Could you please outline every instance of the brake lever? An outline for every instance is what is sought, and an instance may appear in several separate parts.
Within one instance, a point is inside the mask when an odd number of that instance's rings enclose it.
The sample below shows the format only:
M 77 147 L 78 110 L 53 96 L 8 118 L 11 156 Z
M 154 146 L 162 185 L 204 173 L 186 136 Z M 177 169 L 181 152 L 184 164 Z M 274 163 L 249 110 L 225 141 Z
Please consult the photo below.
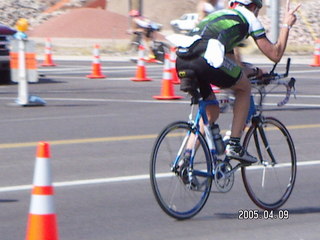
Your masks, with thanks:
M 288 83 L 288 87 L 289 85 L 290 89 L 293 89 L 293 93 L 295 100 L 296 98 L 296 90 L 295 85 L 296 79 L 292 77 Z
M 286 84 L 285 85 L 287 89 L 286 96 L 282 101 L 277 104 L 277 106 L 281 107 L 282 106 L 286 104 L 289 100 L 291 94 L 292 92 L 295 98 L 296 98 L 295 82 L 296 82 L 295 78 L 291 78 L 289 82 Z M 292 90 L 293 88 L 293 92 Z
M 295 90 L 295 82 L 296 82 L 295 78 L 292 77 L 288 83 L 288 85 L 290 88 L 294 88 Z

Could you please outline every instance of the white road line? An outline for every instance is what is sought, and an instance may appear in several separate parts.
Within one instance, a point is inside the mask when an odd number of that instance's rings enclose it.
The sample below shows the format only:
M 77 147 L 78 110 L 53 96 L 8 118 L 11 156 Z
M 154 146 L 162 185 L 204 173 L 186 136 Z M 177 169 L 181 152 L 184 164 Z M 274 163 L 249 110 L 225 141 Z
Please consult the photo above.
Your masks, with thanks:
M 100 184 L 113 183 L 126 182 L 142 180 L 148 180 L 150 175 L 146 174 L 142 174 L 144 175 L 125 176 L 109 178 L 101 178 L 82 180 L 78 180 L 61 182 L 57 182 L 53 183 L 54 188 L 55 187 L 65 187 L 72 186 L 87 185 Z M 33 185 L 20 185 L 16 186 L 1 187 L 0 192 L 8 192 L 17 191 L 28 190 L 32 189 Z M 297 165 L 300 167 L 305 166 L 309 166 L 320 165 L 320 160 L 314 160 L 312 161 L 300 162 L 299 161 Z M 164 173 L 166 174 L 161 174 L 161 177 L 167 177 L 173 175 L 169 173 Z
M 144 180 L 149 179 L 149 175 L 137 175 L 135 176 L 126 176 L 120 177 L 106 178 L 102 178 L 83 180 L 77 180 L 73 181 L 59 182 L 53 183 L 54 188 L 55 187 L 64 187 L 69 186 L 86 185 L 97 184 L 108 183 L 125 182 L 129 181 Z M 32 189 L 33 185 L 20 185 L 18 186 L 0 187 L 0 192 L 10 192 L 15 191 L 28 190 Z
M 297 94 L 297 98 L 320 98 L 320 95 L 300 95 L 298 92 Z M 284 94 L 275 94 L 271 93 L 266 96 L 268 97 L 284 97 Z
M 64 67 L 59 67 L 47 69 L 42 68 L 37 70 L 41 73 L 46 72 L 70 72 L 74 73 L 78 71 L 82 72 L 88 70 L 86 69 L 91 69 L 91 65 L 87 65 L 89 66 L 82 66 L 68 67 L 62 68 Z M 109 66 L 109 67 L 105 65 L 106 66 L 101 66 L 101 68 L 102 70 L 115 71 L 119 72 L 119 70 L 123 71 L 124 70 L 129 70 L 127 71 L 133 70 L 137 68 L 136 66 L 121 66 L 115 67 Z M 160 68 L 159 69 L 163 68 L 162 65 L 157 65 L 151 66 L 152 65 L 148 66 L 147 65 L 148 69 L 154 68 L 156 69 Z
M 91 65 L 87 65 L 89 66 L 80 66 L 64 67 L 66 68 L 60 67 L 52 68 L 48 69 L 42 68 L 38 69 L 39 72 L 48 72 L 67 71 L 71 71 L 73 72 L 78 70 L 82 71 L 85 69 L 91 69 Z M 130 69 L 136 69 L 136 66 L 111 66 L 103 65 L 102 63 L 101 69 L 105 70 L 109 70 Z M 319 73 L 320 71 L 320 69 L 316 69 L 312 70 L 299 70 L 293 71 L 295 70 L 290 71 L 290 75 L 292 74 L 296 74 L 315 73 Z M 148 65 L 147 68 L 160 68 L 160 69 L 164 67 L 161 65 Z
M 183 104 L 190 103 L 190 100 L 186 101 L 184 101 L 178 100 L 180 101 L 164 100 L 159 101 L 157 100 L 138 100 L 140 99 L 135 100 L 117 99 L 99 99 L 81 98 L 45 98 L 46 101 L 51 101 L 49 100 L 56 101 L 71 101 L 79 102 L 77 101 L 92 102 L 108 102 L 127 103 L 155 103 L 159 104 L 164 103 L 179 104 Z M 0 97 L 0 99 L 5 100 L 10 100 L 13 98 L 7 97 Z M 54 92 L 58 92 L 60 91 L 56 91 Z M 72 92 L 73 91 L 69 92 L 72 93 Z
M 82 102 L 80 101 L 87 102 L 107 102 L 128 103 L 151 103 L 162 104 L 164 103 L 169 104 L 167 103 L 174 104 L 183 104 L 190 103 L 190 100 L 181 100 L 177 101 L 167 100 L 160 101 L 156 100 L 142 100 L 136 99 L 138 100 L 120 99 L 104 99 L 84 98 L 45 98 L 46 101 L 67 101 Z M 320 104 L 302 104 L 296 103 L 298 104 L 291 103 L 289 103 L 284 106 L 291 107 L 320 107 Z M 274 103 L 264 103 L 264 105 L 269 106 L 275 106 L 278 104 Z M 9 100 L 13 98 L 8 97 L 0 97 L 0 99 L 5 100 Z M 72 93 L 72 91 L 60 91 L 63 92 L 68 92 Z M 313 96 L 319 98 L 320 96 Z M 55 92 L 61 92 L 59 91 L 52 91 Z M 279 96 L 275 96 L 273 97 L 277 97 Z M 48 92 L 51 93 L 51 91 Z M 272 97 L 271 94 L 270 97 Z M 308 98 L 307 95 L 306 98 Z
M 293 71 L 295 70 L 290 71 L 290 76 L 292 74 L 307 73 L 319 73 L 320 72 L 319 68 L 318 70 L 299 70 Z
M 97 102 L 108 102 L 127 103 L 155 103 L 159 104 L 164 103 L 179 104 L 183 104 L 190 103 L 190 100 L 186 101 L 182 100 L 176 101 L 169 100 L 165 101 L 149 100 L 134 100 L 114 99 L 85 99 L 87 98 L 79 99 L 59 98 L 46 98 L 46 100 L 65 101 L 78 101 Z M 320 107 L 320 104 L 297 104 L 289 103 L 284 106 L 291 107 Z M 264 103 L 264 105 L 269 106 L 277 106 L 277 104 L 275 103 Z
M 290 107 L 320 107 L 320 104 L 285 104 L 285 106 Z M 265 103 L 262 105 L 267 106 L 277 106 L 277 104 L 275 103 Z M 281 107 L 278 108 L 281 109 Z
M 46 78 L 63 79 L 87 79 L 86 75 L 90 74 L 89 73 L 89 72 L 85 73 L 84 74 L 84 75 L 80 77 L 81 76 L 62 76 L 54 75 L 56 76 L 50 75 L 50 77 L 43 77 Z M 94 80 L 99 81 L 127 81 L 131 80 L 132 77 L 113 77 L 111 78 L 107 76 L 105 78 L 97 79 Z M 160 75 L 158 76 L 154 76 L 151 75 L 147 76 L 154 80 L 160 80 Z M 107 72 L 106 74 L 108 74 Z M 70 92 L 72 92 L 71 90 Z

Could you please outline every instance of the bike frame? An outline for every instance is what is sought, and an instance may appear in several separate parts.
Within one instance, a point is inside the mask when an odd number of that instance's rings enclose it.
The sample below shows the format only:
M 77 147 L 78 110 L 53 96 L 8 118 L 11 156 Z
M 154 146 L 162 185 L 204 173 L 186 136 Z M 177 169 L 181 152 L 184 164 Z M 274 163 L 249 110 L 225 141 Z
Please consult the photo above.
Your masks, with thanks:
M 197 140 L 200 134 L 202 134 L 200 131 L 200 121 L 202 118 L 204 131 L 206 142 L 211 153 L 211 160 L 214 166 L 218 159 L 214 145 L 214 142 L 208 118 L 206 112 L 206 107 L 210 105 L 221 105 L 219 100 L 200 100 L 199 103 L 198 110 L 194 119 L 193 118 L 193 114 L 194 108 L 193 110 L 194 105 L 192 105 L 191 113 L 190 113 L 188 122 L 196 129 L 195 134 L 195 139 L 191 154 L 190 165 L 193 166 L 194 159 L 197 147 Z M 253 116 L 255 116 L 257 112 L 253 97 L 251 95 L 250 102 L 250 106 L 246 123 L 248 124 L 251 120 Z M 174 164 L 175 165 L 177 164 L 183 153 L 183 149 L 189 138 L 192 133 L 190 131 L 185 138 L 179 151 Z M 214 177 L 214 168 L 213 166 L 213 171 L 211 177 Z M 196 175 L 204 175 L 199 172 L 196 173 Z M 221 100 L 225 103 L 227 100 Z M 241 164 L 237 168 L 241 167 Z
M 190 163 L 191 168 L 192 168 L 197 148 L 197 140 L 202 133 L 200 131 L 200 120 L 202 119 L 203 123 L 204 135 L 207 144 L 211 154 L 211 161 L 213 165 L 212 174 L 208 177 L 214 177 L 214 172 L 218 157 L 214 146 L 214 142 L 208 118 L 206 112 L 206 107 L 210 105 L 216 105 L 220 106 L 221 102 L 225 103 L 229 101 L 226 98 L 221 100 L 199 100 L 197 113 L 193 119 L 194 108 L 195 104 L 192 104 L 191 111 L 189 118 L 189 124 L 191 124 L 193 129 L 196 129 L 195 134 L 194 143 L 191 154 Z M 257 108 L 254 99 L 253 95 L 251 95 L 250 100 L 250 105 L 246 122 L 246 127 L 252 120 L 252 124 L 258 124 L 262 122 L 261 113 L 257 114 Z M 173 166 L 177 166 L 177 165 L 183 154 L 184 147 L 187 143 L 189 138 L 192 133 L 190 131 L 185 137 L 179 150 L 175 160 Z M 259 128 L 259 132 L 261 135 L 265 146 L 268 146 L 268 142 L 265 136 L 263 129 Z M 201 176 L 205 175 L 203 172 L 197 171 L 192 173 L 196 175 Z M 240 162 L 232 171 L 233 173 L 239 168 L 243 166 Z M 268 151 L 272 159 L 272 163 L 276 162 L 270 149 Z M 259 92 L 262 98 L 263 95 L 260 88 Z M 262 106 L 262 101 L 260 101 L 258 106 Z M 262 159 L 260 154 L 259 159 Z M 229 160 L 227 157 L 225 160 Z
M 215 172 L 215 166 L 217 162 L 218 158 L 216 151 L 214 147 L 214 142 L 208 118 L 206 112 L 206 107 L 210 105 L 216 105 L 220 106 L 220 104 L 225 103 L 230 103 L 229 99 L 213 100 L 202 100 L 195 99 L 198 97 L 194 97 L 191 101 L 191 111 L 188 123 L 191 124 L 192 128 L 196 130 L 194 134 L 195 135 L 194 144 L 192 147 L 190 162 L 190 167 L 192 168 L 194 161 L 195 154 L 197 149 L 197 140 L 200 134 L 204 134 L 205 140 L 210 152 L 211 161 L 213 165 L 211 177 L 214 177 Z M 260 98 L 257 106 L 254 100 L 254 96 L 255 95 L 251 94 L 250 99 L 250 104 L 248 114 L 244 128 L 250 124 L 257 127 L 262 139 L 264 146 L 265 146 L 272 161 L 272 165 L 276 163 L 276 161 L 269 146 L 269 144 L 265 134 L 263 128 L 259 126 L 263 121 L 262 111 L 263 112 L 262 106 L 263 100 L 267 94 L 265 90 L 265 86 L 257 84 L 258 86 L 257 88 Z M 189 138 L 192 133 L 190 131 L 185 137 L 174 162 L 172 166 L 177 166 L 177 165 L 183 154 L 183 150 L 188 141 Z M 295 78 L 292 78 L 288 84 L 287 89 L 287 94 L 285 99 L 278 104 L 278 106 L 284 105 L 288 100 L 291 92 L 291 88 L 294 87 Z M 279 79 L 286 77 L 288 75 L 290 63 L 290 59 L 288 59 L 285 73 L 280 75 L 280 74 L 274 76 L 274 80 L 278 81 L 280 84 Z M 258 151 L 258 156 L 261 162 L 262 160 L 261 153 L 257 138 L 257 133 L 253 133 Z M 233 169 L 230 173 L 231 174 L 237 170 L 238 168 L 247 166 L 239 163 Z M 195 117 L 193 119 L 194 106 L 198 103 L 198 110 Z M 204 133 L 201 133 L 200 128 L 200 122 L 201 118 L 203 122 Z M 194 172 L 195 175 L 206 175 L 198 171 Z M 272 75 L 274 71 L 277 64 L 276 63 L 270 73 Z M 255 80 L 251 80 L 252 84 L 256 84 Z M 225 161 L 231 161 L 226 156 Z

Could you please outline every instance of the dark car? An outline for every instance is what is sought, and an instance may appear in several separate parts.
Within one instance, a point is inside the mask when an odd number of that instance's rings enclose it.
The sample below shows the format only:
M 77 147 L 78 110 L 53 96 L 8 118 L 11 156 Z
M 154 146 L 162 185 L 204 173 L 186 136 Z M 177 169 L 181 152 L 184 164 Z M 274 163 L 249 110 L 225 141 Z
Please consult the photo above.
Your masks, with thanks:
M 13 29 L 2 24 L 0 24 L 0 84 L 7 84 L 11 82 L 10 71 L 10 50 L 9 46 L 10 42 L 10 39 L 13 39 L 13 35 L 17 32 Z

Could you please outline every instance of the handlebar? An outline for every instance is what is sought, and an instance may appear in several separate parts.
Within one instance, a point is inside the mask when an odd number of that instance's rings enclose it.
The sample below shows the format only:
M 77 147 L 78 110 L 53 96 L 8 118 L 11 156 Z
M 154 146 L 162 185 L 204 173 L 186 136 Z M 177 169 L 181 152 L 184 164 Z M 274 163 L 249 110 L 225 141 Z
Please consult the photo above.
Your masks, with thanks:
M 277 107 L 278 105 L 279 107 L 284 105 L 288 102 L 292 92 L 292 89 L 295 96 L 295 82 L 296 82 L 295 78 L 291 78 L 288 82 L 288 80 L 284 80 L 289 74 L 291 60 L 292 59 L 288 58 L 286 66 L 286 70 L 285 73 L 280 74 L 275 72 L 276 66 L 277 68 L 277 63 L 275 64 L 270 72 L 266 74 L 263 74 L 261 78 L 251 78 L 250 80 L 252 85 L 259 85 L 266 86 L 271 84 L 274 85 L 282 85 L 286 87 L 286 93 L 285 98 L 281 101 L 277 103 Z

